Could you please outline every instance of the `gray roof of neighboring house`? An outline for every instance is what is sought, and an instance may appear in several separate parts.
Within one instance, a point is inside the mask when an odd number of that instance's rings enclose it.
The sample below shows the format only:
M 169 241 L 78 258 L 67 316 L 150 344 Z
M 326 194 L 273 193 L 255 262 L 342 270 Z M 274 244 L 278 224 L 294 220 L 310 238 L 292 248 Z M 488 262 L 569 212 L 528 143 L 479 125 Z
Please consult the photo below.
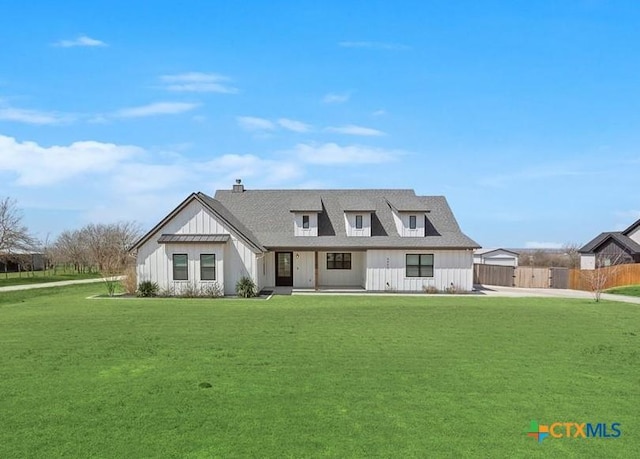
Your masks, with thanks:
M 216 202 L 239 221 L 244 228 L 265 248 L 297 249 L 346 248 L 354 249 L 381 248 L 458 248 L 472 249 L 480 247 L 477 243 L 462 233 L 444 196 L 416 196 L 413 190 L 368 189 L 364 190 L 247 190 L 235 193 L 230 190 L 218 190 L 213 199 L 199 192 L 205 202 Z M 408 210 L 429 212 L 426 217 L 426 237 L 399 237 L 389 203 L 401 211 Z M 294 224 L 290 211 L 298 209 L 319 198 L 321 202 L 321 210 L 318 216 L 318 237 L 294 236 Z M 344 222 L 345 206 L 349 210 L 372 211 L 372 237 L 347 237 Z
M 639 219 L 633 223 L 627 228 L 623 231 L 622 232 L 623 235 L 627 236 L 632 232 L 639 227 L 640 227 L 640 219 Z
M 640 244 L 639 244 L 621 232 L 604 232 L 579 249 L 578 253 L 594 253 L 597 248 L 610 239 L 617 242 L 617 243 L 630 252 L 634 254 L 640 254 Z
M 230 238 L 230 234 L 162 234 L 157 242 L 160 243 L 222 243 L 227 242 Z
M 502 251 L 517 256 L 519 255 L 519 253 L 508 249 L 502 248 L 487 248 L 485 249 L 478 249 L 474 251 L 475 256 L 476 255 L 486 255 L 493 252 Z

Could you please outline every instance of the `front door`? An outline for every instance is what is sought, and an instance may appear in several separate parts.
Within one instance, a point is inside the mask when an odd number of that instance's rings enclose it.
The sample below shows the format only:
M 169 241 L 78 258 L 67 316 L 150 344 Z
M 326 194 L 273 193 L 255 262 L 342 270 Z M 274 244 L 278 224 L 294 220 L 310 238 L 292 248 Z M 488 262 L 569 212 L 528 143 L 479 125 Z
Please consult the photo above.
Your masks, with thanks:
M 276 275 L 275 286 L 293 286 L 293 268 L 292 270 L 293 252 L 276 252 Z

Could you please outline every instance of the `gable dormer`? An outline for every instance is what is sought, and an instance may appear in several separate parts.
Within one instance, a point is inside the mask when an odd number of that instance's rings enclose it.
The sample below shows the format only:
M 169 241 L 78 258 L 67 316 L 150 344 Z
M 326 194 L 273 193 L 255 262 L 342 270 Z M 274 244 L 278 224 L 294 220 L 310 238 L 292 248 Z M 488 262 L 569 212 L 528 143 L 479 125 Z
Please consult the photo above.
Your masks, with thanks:
M 373 211 L 369 210 L 363 211 L 344 211 L 345 228 L 347 236 L 364 237 L 371 237 L 371 223 Z
M 396 227 L 399 236 L 404 237 L 422 237 L 426 236 L 425 229 L 426 214 L 430 211 L 417 199 L 409 199 L 393 203 L 387 200 L 391 209 Z
M 307 199 L 298 199 L 290 205 L 290 211 L 293 216 L 294 230 L 294 236 L 318 236 L 318 215 L 322 210 L 322 203 L 320 198 L 311 198 Z

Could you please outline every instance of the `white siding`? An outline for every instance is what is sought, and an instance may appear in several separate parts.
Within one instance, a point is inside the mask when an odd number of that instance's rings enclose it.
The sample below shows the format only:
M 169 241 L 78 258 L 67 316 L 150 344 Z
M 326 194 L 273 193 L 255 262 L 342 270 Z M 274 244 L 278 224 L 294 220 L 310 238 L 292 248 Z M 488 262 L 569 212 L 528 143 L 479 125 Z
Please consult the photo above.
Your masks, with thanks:
M 397 212 L 392 210 L 395 225 L 399 235 L 402 237 L 425 237 L 425 214 L 420 212 Z M 410 229 L 410 216 L 416 216 L 416 229 Z
M 371 213 L 355 212 L 345 212 L 344 214 L 346 234 L 348 236 L 371 237 Z M 358 215 L 362 216 L 362 228 L 357 230 L 356 226 L 356 216 Z
M 318 213 L 294 213 L 294 236 L 318 236 Z M 307 229 L 303 228 L 303 215 L 309 216 L 309 228 Z
M 595 270 L 596 258 L 595 254 L 581 254 L 580 261 L 580 269 L 583 270 Z
M 157 282 L 161 289 L 167 289 L 175 286 L 172 277 L 172 253 L 187 253 L 189 257 L 190 280 L 199 281 L 199 267 L 196 278 L 196 265 L 191 263 L 199 263 L 199 253 L 216 253 L 217 280 L 224 288 L 225 294 L 235 294 L 235 284 L 242 275 L 249 275 L 258 283 L 257 274 L 256 255 L 240 240 L 232 234 L 230 240 L 223 244 L 192 244 L 188 243 L 176 244 L 158 244 L 157 240 L 162 233 L 173 234 L 231 234 L 231 232 L 208 211 L 203 208 L 199 202 L 194 200 L 183 209 L 155 233 L 139 248 L 137 256 L 137 270 L 138 282 L 149 280 Z
M 315 284 L 315 273 L 314 252 L 305 252 L 293 252 L 293 287 L 298 288 L 314 288 Z
M 173 243 L 171 244 L 165 244 L 165 250 L 167 261 L 166 277 L 163 284 L 170 286 L 174 289 L 176 294 L 179 294 L 182 289 L 191 285 L 201 286 L 202 285 L 217 282 L 220 287 L 224 287 L 224 272 L 223 265 L 225 244 L 187 244 Z M 216 259 L 215 268 L 216 277 L 215 281 L 202 281 L 200 278 L 200 254 L 214 254 Z M 188 280 L 173 280 L 173 254 L 187 254 L 188 260 Z
M 473 287 L 473 255 L 472 250 L 368 250 L 366 258 L 366 289 L 376 291 L 422 291 L 424 286 L 432 286 L 442 291 L 452 285 L 461 290 L 470 291 Z M 406 254 L 423 254 L 434 254 L 434 278 L 422 278 L 406 277 L 406 271 L 405 260 Z
M 508 252 L 501 250 L 495 249 L 497 250 L 489 252 L 478 254 L 474 254 L 474 263 L 483 264 L 506 266 L 518 267 L 518 256 Z
M 263 271 L 264 275 L 262 287 L 275 287 L 275 252 L 269 252 L 264 255 L 263 260 Z
M 347 252 L 351 254 L 351 270 L 327 270 L 327 252 L 318 252 L 319 278 L 319 286 L 347 286 L 354 287 L 358 286 L 365 287 L 365 280 L 366 252 Z M 337 249 L 335 252 L 344 253 L 345 251 Z
M 640 244 L 640 227 L 639 227 L 635 229 L 635 230 L 628 234 L 628 237 Z

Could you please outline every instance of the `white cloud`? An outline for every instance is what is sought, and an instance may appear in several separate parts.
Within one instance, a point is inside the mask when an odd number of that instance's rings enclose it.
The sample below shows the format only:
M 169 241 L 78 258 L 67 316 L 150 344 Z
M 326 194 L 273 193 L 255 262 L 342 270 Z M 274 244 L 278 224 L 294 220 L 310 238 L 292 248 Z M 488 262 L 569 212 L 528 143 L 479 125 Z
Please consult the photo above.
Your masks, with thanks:
M 563 243 L 555 242 L 547 242 L 531 241 L 525 243 L 525 248 L 538 249 L 559 249 L 563 247 Z
M 326 104 L 339 104 L 347 102 L 350 98 L 350 93 L 328 93 L 322 98 L 322 102 Z
M 337 133 L 349 135 L 364 136 L 380 136 L 387 135 L 383 132 L 372 128 L 370 128 L 354 125 L 347 125 L 340 127 L 330 127 L 326 128 L 327 131 Z
M 25 109 L 3 106 L 5 107 L 0 107 L 0 120 L 17 122 L 38 125 L 54 125 L 72 121 L 73 117 L 70 115 L 66 115 L 57 113 L 47 112 L 37 110 Z
M 295 179 L 303 175 L 303 170 L 295 162 L 279 161 L 261 158 L 257 156 L 249 154 L 242 155 L 236 154 L 226 154 L 200 165 L 199 168 L 204 175 L 209 177 L 215 174 L 217 180 L 223 179 L 224 183 L 223 187 L 227 189 L 232 182 L 238 178 L 246 179 L 251 178 L 257 178 L 263 183 L 281 183 Z
M 119 118 L 132 118 L 154 116 L 159 115 L 178 114 L 190 111 L 198 107 L 201 104 L 195 103 L 169 102 L 158 102 L 142 106 L 126 108 L 117 111 L 112 115 Z
M 350 48 L 372 49 L 381 50 L 403 50 L 410 49 L 410 47 L 406 45 L 392 43 L 369 41 L 344 41 L 337 44 L 341 47 Z
M 354 145 L 343 146 L 333 143 L 326 143 L 321 145 L 307 144 L 297 144 L 290 153 L 292 153 L 301 160 L 307 163 L 323 165 L 346 164 L 371 164 L 382 163 L 392 161 L 404 153 L 400 151 L 392 151 L 364 146 Z
M 111 170 L 121 163 L 141 153 L 141 149 L 135 146 L 119 145 L 94 141 L 83 141 L 75 142 L 67 146 L 59 146 L 43 147 L 34 142 L 18 142 L 15 138 L 0 135 L 0 171 L 6 171 L 17 175 L 16 184 L 24 186 L 42 186 L 49 185 L 64 181 L 77 176 L 92 173 L 103 173 Z
M 76 39 L 70 40 L 61 40 L 53 44 L 54 46 L 67 48 L 70 47 L 103 47 L 108 46 L 105 42 L 95 39 L 89 37 L 85 35 L 79 35 Z
M 276 125 L 271 121 L 267 119 L 257 117 L 245 116 L 240 116 L 236 118 L 236 119 L 240 127 L 245 130 L 250 131 L 271 131 L 276 129 Z
M 372 116 L 377 116 L 375 117 L 382 116 L 386 115 L 387 112 L 383 109 L 380 109 L 371 113 Z
M 300 121 L 285 118 L 281 118 L 277 120 L 278 124 L 285 129 L 295 132 L 303 133 L 311 131 L 311 126 Z
M 159 78 L 166 84 L 165 89 L 170 91 L 179 92 L 210 92 L 232 94 L 237 93 L 238 89 L 227 84 L 231 78 L 221 75 L 212 73 L 191 72 L 182 74 L 168 75 L 164 75 Z

